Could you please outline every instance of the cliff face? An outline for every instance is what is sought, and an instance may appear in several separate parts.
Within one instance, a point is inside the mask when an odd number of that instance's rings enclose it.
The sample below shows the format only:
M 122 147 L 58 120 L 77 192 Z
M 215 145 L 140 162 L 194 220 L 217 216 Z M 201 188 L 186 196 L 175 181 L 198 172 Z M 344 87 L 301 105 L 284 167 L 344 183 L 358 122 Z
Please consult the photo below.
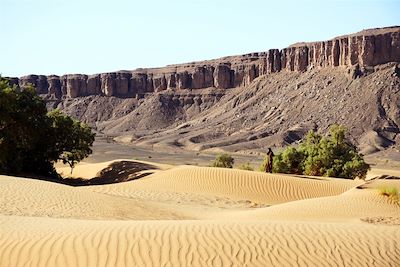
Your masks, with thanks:
M 139 69 L 132 71 L 122 71 L 92 75 L 72 74 L 57 76 L 30 75 L 19 78 L 12 78 L 11 82 L 23 88 L 29 83 L 34 85 L 37 89 L 38 93 L 46 95 L 50 98 L 75 98 L 81 96 L 97 95 L 141 98 L 145 93 L 157 92 L 169 89 L 175 90 L 198 89 L 214 87 L 224 89 L 248 85 L 259 76 L 282 71 L 291 71 L 302 72 L 317 67 L 336 67 L 341 66 L 352 67 L 359 72 L 370 67 L 390 62 L 400 62 L 400 27 L 390 27 L 386 28 L 366 30 L 352 35 L 338 37 L 328 41 L 309 43 L 298 43 L 282 50 L 272 49 L 265 52 L 227 57 L 214 60 L 167 66 L 162 68 L 144 69 Z

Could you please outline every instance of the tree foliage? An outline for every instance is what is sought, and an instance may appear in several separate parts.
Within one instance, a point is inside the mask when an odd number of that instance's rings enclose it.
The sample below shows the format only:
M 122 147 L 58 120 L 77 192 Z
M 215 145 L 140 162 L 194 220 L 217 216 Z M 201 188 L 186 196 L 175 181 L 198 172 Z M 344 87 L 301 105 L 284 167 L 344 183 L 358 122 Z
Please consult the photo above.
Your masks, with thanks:
M 217 155 L 215 160 L 212 165 L 212 167 L 232 168 L 233 168 L 234 161 L 233 157 L 228 154 L 224 153 L 222 154 Z
M 365 178 L 366 174 L 370 167 L 364 160 L 362 154 L 358 153 L 356 147 L 345 138 L 346 132 L 345 127 L 338 125 L 332 125 L 327 136 L 323 136 L 311 130 L 297 148 L 292 147 L 288 147 L 281 153 L 274 157 L 273 168 L 274 172 L 301 174 L 316 176 L 327 176 L 353 179 L 357 177 L 361 178 Z
M 295 148 L 293 147 L 288 147 L 281 153 L 274 156 L 273 167 L 273 171 L 276 172 L 288 173 L 297 174 L 302 174 L 303 170 L 303 162 L 305 158 L 303 153 Z M 262 171 L 265 172 L 265 163 L 263 163 L 262 167 L 263 167 Z M 264 159 L 265 162 L 268 159 Z
M 48 113 L 48 117 L 52 120 L 52 128 L 56 137 L 55 144 L 55 153 L 58 154 L 58 159 L 62 160 L 64 164 L 68 163 L 71 168 L 71 173 L 76 163 L 82 160 L 92 153 L 91 146 L 94 140 L 94 135 L 91 131 L 91 128 L 86 125 L 63 114 L 60 110 L 56 109 Z M 63 152 L 60 154 L 58 153 Z
M 11 174 L 28 174 L 48 176 L 57 176 L 52 163 L 58 160 L 62 160 L 69 163 L 71 167 L 77 162 L 81 160 L 92 152 L 90 148 L 94 140 L 94 135 L 89 127 L 63 114 L 57 110 L 48 113 L 46 107 L 45 103 L 36 93 L 34 87 L 29 87 L 23 90 L 19 90 L 16 86 L 10 86 L 7 80 L 0 77 L 0 173 Z

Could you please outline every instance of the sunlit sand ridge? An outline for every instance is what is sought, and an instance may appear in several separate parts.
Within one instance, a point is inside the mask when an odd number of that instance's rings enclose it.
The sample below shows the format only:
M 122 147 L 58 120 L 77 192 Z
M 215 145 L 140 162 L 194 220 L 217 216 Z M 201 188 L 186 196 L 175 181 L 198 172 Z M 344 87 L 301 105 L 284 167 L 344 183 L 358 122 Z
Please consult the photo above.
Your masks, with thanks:
M 335 195 L 339 194 L 364 182 L 358 181 L 339 179 L 313 178 L 300 178 L 287 175 L 267 174 L 258 172 L 206 167 L 181 166 L 161 172 L 129 184 L 115 184 L 103 186 L 93 189 L 96 191 L 116 195 L 128 196 L 142 190 L 162 192 L 168 192 L 185 193 L 226 196 L 232 199 L 243 200 L 249 200 L 266 204 L 273 204 L 302 199 L 315 197 Z
M 278 266 L 300 265 L 327 266 L 337 265 L 366 266 L 397 266 L 400 262 L 400 238 L 399 223 L 400 205 L 395 199 L 380 195 L 378 189 L 382 184 L 400 188 L 399 180 L 375 180 L 368 182 L 338 179 L 308 178 L 215 168 L 182 166 L 155 170 L 153 174 L 137 180 L 114 184 L 79 187 L 74 187 L 36 180 L 5 176 L 0 176 L 1 201 L 0 206 L 0 266 L 146 266 L 219 266 L 223 265 Z M 105 166 L 85 164 L 80 168 L 92 168 L 92 172 L 97 173 Z

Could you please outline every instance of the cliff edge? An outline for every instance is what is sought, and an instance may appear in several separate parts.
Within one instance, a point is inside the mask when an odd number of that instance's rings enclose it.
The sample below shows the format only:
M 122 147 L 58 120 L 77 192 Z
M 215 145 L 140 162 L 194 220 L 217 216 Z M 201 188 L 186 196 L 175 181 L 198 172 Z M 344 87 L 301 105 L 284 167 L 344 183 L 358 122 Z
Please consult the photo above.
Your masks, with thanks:
M 283 71 L 292 71 L 303 72 L 313 68 L 334 67 L 352 67 L 355 75 L 359 75 L 374 66 L 391 62 L 400 62 L 400 26 L 365 30 L 358 33 L 337 37 L 327 41 L 307 43 L 297 43 L 281 50 L 271 49 L 266 52 L 254 53 L 237 56 L 231 56 L 212 60 L 165 66 L 160 68 L 138 69 L 131 71 L 121 71 L 91 75 L 79 74 L 70 74 L 59 76 L 30 75 L 19 78 L 10 78 L 13 83 L 23 87 L 30 83 L 36 87 L 39 94 L 44 94 L 56 99 L 73 98 L 82 96 L 97 95 L 139 98 L 148 93 L 163 91 L 168 89 L 175 90 L 214 88 L 226 89 L 249 85 L 257 77 Z

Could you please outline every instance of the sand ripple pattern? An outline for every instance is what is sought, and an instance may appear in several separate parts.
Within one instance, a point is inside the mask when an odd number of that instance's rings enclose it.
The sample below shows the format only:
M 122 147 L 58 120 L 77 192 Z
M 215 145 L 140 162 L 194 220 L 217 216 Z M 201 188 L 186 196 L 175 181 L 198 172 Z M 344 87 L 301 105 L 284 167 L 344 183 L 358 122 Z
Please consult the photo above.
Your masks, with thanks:
M 338 195 L 364 182 L 343 179 L 307 178 L 300 178 L 287 175 L 267 174 L 258 172 L 204 167 L 182 166 L 154 174 L 143 179 L 126 183 L 106 185 L 90 188 L 96 191 L 108 194 L 126 196 L 135 195 L 137 191 L 141 190 L 165 192 L 186 192 L 198 194 L 207 194 L 215 196 L 228 197 L 232 199 L 245 200 L 271 205 L 295 200 L 327 196 Z
M 42 181 L 4 176 L 0 176 L 0 267 L 17 266 L 400 266 L 400 232 L 398 222 L 400 206 L 387 197 L 380 195 L 371 183 L 364 189 L 354 187 L 364 182 L 332 179 L 297 178 L 292 176 L 213 168 L 189 167 L 185 166 L 158 172 L 142 179 L 124 183 L 76 188 Z
M 0 216 L 1 229 L 0 258 L 1 266 L 179 266 L 313 266 L 400 266 L 400 232 L 397 227 L 387 226 L 359 225 L 320 223 L 249 222 L 245 224 L 221 221 L 99 221 L 69 220 L 67 224 L 64 219 L 39 218 Z M 18 232 L 15 226 L 18 221 Z
M 281 204 L 266 208 L 257 209 L 257 210 L 232 213 L 232 216 L 238 218 L 249 218 L 265 220 L 280 220 L 313 221 L 347 221 L 353 219 L 368 221 L 362 218 L 375 217 L 400 217 L 400 203 L 388 197 L 380 195 L 378 191 L 373 189 L 352 189 L 340 195 L 335 196 L 300 200 Z
M 94 192 L 84 187 L 75 187 L 38 180 L 13 177 L 0 175 L 0 214 L 7 215 L 32 216 L 40 217 L 101 219 L 108 219 L 112 220 L 125 219 L 145 220 L 158 219 L 181 219 L 184 217 L 173 211 L 166 211 L 154 204 L 142 200 L 138 201 L 113 195 L 113 196 Z

